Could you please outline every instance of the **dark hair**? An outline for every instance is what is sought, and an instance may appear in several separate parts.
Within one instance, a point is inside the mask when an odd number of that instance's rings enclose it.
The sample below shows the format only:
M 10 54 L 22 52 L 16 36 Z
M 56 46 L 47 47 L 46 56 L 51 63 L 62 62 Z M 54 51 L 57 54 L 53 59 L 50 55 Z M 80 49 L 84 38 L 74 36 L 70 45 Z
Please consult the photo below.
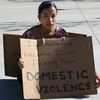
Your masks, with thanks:
M 46 1 L 42 2 L 38 8 L 38 15 L 40 15 L 43 11 L 44 9 L 49 8 L 53 6 L 56 10 L 57 12 L 57 8 L 55 4 L 56 3 L 54 3 L 50 1 Z

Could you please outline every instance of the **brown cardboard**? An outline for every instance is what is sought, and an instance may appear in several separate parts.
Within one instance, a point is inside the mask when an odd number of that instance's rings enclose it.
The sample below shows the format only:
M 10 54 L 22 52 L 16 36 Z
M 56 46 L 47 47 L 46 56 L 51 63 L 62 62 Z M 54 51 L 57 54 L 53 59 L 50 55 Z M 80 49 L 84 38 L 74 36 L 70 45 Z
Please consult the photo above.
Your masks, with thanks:
M 22 70 L 23 82 L 24 98 L 27 99 L 27 98 L 30 99 L 40 99 L 40 94 L 39 94 L 37 89 L 36 87 L 40 88 L 39 87 L 39 72 L 38 57 L 37 42 L 36 40 L 26 39 L 22 39 L 20 40 L 21 42 L 21 58 L 23 59 L 25 67 L 24 65 L 24 68 Z M 38 76 L 38 77 L 36 76 L 37 74 Z
M 4 50 L 4 59 L 5 73 L 6 76 L 16 77 L 16 74 L 19 68 L 18 67 L 18 63 L 17 63 L 20 56 L 20 54 L 18 52 L 20 47 L 19 46 L 20 43 L 19 38 L 22 36 L 18 35 L 8 34 L 3 34 L 3 38 Z M 70 37 L 83 37 L 87 35 L 76 33 L 68 32 Z
M 70 35 L 68 36 L 74 38 L 81 37 L 87 37 L 85 36 L 87 35 L 78 33 L 66 32 Z
M 90 37 L 79 37 L 77 38 L 66 38 L 65 40 L 60 38 L 58 39 L 47 39 L 43 40 L 45 41 L 44 43 L 42 39 L 37 40 L 21 39 L 21 55 L 25 62 L 25 67 L 23 70 L 23 81 L 24 95 L 25 99 L 37 99 L 42 98 L 40 99 L 57 98 L 63 97 L 78 96 L 94 94 L 97 94 L 97 91 L 95 87 L 96 81 L 95 76 L 95 72 L 93 55 L 92 42 L 92 38 Z M 25 76 L 27 75 L 28 77 Z M 40 81 L 39 79 L 40 77 Z
M 41 45 L 43 46 L 39 46 L 39 52 L 41 55 L 43 56 L 39 56 L 39 60 L 40 66 L 39 65 L 40 71 L 40 73 L 41 77 L 43 77 L 41 74 L 45 75 L 44 76 L 44 79 L 43 78 L 41 79 L 40 77 L 40 88 L 41 92 L 40 94 L 42 99 L 51 98 L 67 97 L 74 96 L 79 96 L 92 94 L 96 94 L 96 90 L 95 85 L 96 81 L 95 80 L 95 74 L 94 63 L 92 47 L 92 42 L 91 37 L 83 37 L 81 38 L 68 38 L 64 40 L 60 39 L 53 39 L 51 40 L 49 39 L 44 42 L 46 43 Z M 81 88 L 76 88 L 76 86 L 77 85 Z M 43 55 L 41 54 L 45 54 L 44 53 L 49 55 Z M 74 88 L 71 87 L 75 86 L 74 87 Z M 92 76 L 91 74 L 92 72 Z
M 5 75 L 8 76 L 16 77 L 18 69 L 19 69 L 18 66 L 18 60 L 20 56 L 19 52 L 18 54 L 19 50 L 19 44 L 20 44 L 19 40 L 21 36 L 19 35 L 4 34 L 3 33 L 3 37 L 4 49 L 4 59 L 5 71 Z

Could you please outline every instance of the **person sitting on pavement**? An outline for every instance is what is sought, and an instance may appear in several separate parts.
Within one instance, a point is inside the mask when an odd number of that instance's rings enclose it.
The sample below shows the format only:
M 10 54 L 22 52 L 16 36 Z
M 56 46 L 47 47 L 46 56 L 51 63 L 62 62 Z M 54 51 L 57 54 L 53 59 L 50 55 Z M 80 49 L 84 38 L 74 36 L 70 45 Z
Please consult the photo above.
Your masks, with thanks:
M 25 31 L 23 35 L 22 34 L 22 38 L 32 39 L 36 39 L 49 38 L 56 38 L 69 37 L 69 35 L 63 28 L 56 26 L 57 14 L 58 13 L 57 6 L 55 5 L 56 4 L 50 1 L 45 1 L 43 2 L 42 2 L 38 8 L 38 18 L 40 22 L 40 24 L 33 27 Z M 20 69 L 18 73 L 18 77 L 17 77 L 20 82 L 22 82 L 22 78 L 21 73 L 22 75 L 21 69 L 25 68 L 24 67 L 24 63 L 22 59 L 20 57 L 18 63 Z M 96 88 L 99 88 L 100 86 L 100 76 L 96 71 L 96 78 L 98 81 L 97 85 L 96 83 Z

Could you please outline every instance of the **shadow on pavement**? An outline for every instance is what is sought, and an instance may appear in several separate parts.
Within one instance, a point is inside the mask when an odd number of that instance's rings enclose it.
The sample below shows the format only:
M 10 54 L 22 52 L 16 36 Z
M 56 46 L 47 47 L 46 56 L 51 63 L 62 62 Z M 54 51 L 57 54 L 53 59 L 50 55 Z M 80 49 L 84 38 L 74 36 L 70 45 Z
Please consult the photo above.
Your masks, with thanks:
M 18 83 L 17 80 L 13 79 L 1 79 L 0 82 L 0 100 L 24 100 L 23 97 L 22 87 L 21 84 Z
M 72 98 L 76 99 L 80 99 L 91 98 L 88 96 L 77 96 Z

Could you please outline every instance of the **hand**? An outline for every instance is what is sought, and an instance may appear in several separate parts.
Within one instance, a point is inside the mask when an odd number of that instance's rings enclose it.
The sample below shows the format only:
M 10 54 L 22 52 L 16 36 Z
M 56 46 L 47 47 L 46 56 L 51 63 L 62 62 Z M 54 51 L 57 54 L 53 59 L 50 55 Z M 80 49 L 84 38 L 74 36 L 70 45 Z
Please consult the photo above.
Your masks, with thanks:
M 96 88 L 99 88 L 100 86 L 100 76 L 96 71 L 96 78 L 98 82 L 97 81 Z
M 19 57 L 18 65 L 20 69 L 24 68 L 24 63 L 22 59 L 20 58 Z

